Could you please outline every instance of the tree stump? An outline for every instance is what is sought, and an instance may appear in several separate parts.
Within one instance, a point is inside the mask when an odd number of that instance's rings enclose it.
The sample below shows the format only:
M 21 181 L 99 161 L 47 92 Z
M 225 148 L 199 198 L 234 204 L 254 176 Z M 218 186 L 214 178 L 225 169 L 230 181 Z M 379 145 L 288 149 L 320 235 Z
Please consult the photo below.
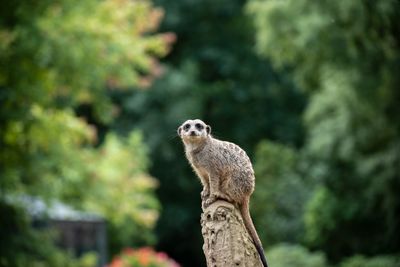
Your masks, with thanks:
M 255 247 L 251 237 L 245 227 L 240 212 L 235 206 L 228 202 L 222 200 L 218 200 L 202 211 L 201 220 L 202 233 L 204 241 L 203 249 L 208 267 L 229 267 L 233 266 L 250 267 L 261 267 L 263 266 L 258 253 Z

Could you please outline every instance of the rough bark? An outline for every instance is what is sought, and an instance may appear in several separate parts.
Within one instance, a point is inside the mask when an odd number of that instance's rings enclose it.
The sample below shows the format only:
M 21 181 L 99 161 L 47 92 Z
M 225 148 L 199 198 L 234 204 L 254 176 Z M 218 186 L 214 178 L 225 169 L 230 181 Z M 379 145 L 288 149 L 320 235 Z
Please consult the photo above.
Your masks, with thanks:
M 208 267 L 228 267 L 232 266 L 251 267 L 262 267 L 262 263 L 252 240 L 245 227 L 239 210 L 229 202 L 218 200 L 203 210 L 201 217 L 201 224 L 204 241 L 203 249 Z

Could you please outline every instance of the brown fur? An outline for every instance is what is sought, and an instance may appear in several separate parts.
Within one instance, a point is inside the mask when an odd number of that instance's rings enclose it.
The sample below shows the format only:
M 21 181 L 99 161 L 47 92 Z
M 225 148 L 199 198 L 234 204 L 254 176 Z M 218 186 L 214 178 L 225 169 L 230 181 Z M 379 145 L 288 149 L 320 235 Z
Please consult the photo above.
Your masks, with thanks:
M 253 168 L 249 158 L 245 152 L 238 146 L 232 143 L 216 139 L 211 136 L 211 127 L 207 125 L 199 119 L 185 121 L 178 129 L 178 133 L 184 143 L 186 156 L 197 175 L 200 179 L 203 186 L 203 190 L 201 194 L 203 202 L 203 208 L 207 207 L 218 199 L 223 199 L 238 206 L 241 212 L 243 220 L 247 229 L 253 240 L 264 266 L 268 266 L 267 265 L 261 242 L 259 238 L 249 213 L 249 205 L 250 195 L 253 193 L 255 185 L 255 178 Z

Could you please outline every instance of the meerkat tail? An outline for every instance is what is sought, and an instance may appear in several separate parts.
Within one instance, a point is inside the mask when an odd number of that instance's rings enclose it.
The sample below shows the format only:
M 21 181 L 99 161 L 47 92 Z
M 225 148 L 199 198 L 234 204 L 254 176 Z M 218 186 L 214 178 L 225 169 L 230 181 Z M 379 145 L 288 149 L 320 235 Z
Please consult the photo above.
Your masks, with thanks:
M 259 255 L 264 267 L 268 267 L 267 261 L 264 252 L 262 244 L 260 239 L 257 233 L 253 222 L 250 215 L 249 208 L 249 198 L 247 198 L 240 206 L 240 211 L 246 228 L 252 238 Z

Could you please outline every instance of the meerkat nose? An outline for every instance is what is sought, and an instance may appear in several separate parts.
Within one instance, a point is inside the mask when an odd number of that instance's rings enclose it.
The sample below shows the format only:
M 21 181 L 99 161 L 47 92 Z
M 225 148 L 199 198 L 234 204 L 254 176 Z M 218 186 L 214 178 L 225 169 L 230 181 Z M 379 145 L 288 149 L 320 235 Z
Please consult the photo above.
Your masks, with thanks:
M 196 136 L 195 131 L 191 131 L 190 134 L 191 136 L 195 136 L 195 134 Z

